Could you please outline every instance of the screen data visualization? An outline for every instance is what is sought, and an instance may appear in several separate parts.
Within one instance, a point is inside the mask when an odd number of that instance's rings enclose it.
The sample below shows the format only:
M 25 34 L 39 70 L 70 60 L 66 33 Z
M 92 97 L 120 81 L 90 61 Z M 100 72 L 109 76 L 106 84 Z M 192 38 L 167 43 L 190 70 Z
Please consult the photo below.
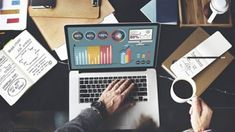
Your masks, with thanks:
M 66 33 L 66 42 L 68 50 L 70 66 L 71 69 L 91 69 L 108 68 L 112 68 L 149 67 L 153 67 L 155 62 L 155 57 L 157 49 L 158 35 L 159 25 L 155 23 L 156 24 L 110 24 L 88 25 L 69 25 L 65 27 Z

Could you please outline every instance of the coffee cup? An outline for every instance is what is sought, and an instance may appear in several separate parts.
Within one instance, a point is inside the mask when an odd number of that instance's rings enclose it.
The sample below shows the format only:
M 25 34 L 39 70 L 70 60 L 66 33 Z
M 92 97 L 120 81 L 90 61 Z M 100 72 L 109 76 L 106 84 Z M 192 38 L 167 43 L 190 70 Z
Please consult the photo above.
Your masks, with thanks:
M 186 77 L 177 77 L 173 82 L 171 86 L 170 93 L 171 96 L 174 101 L 178 103 L 186 103 L 186 102 L 190 104 L 192 104 L 192 100 L 195 96 L 196 98 L 196 85 L 193 79 Z
M 209 23 L 213 23 L 212 22 L 215 18 L 217 14 L 223 14 L 227 11 L 229 7 L 229 3 L 228 0 L 211 0 L 210 4 L 210 8 L 212 12 L 212 13 L 209 18 L 207 22 Z

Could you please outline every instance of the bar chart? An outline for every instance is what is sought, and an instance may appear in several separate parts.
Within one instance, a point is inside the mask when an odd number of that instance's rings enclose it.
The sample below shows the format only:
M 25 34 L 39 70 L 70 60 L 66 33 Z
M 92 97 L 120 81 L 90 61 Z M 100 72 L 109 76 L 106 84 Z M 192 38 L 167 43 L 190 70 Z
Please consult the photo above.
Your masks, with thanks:
M 121 60 L 120 64 L 121 63 L 122 64 L 126 64 L 131 62 L 131 56 L 132 52 L 130 48 L 129 48 L 122 50 L 120 54 Z
M 106 46 L 92 46 L 82 47 L 74 46 L 75 65 L 86 65 L 103 64 L 112 64 L 112 46 L 110 45 Z

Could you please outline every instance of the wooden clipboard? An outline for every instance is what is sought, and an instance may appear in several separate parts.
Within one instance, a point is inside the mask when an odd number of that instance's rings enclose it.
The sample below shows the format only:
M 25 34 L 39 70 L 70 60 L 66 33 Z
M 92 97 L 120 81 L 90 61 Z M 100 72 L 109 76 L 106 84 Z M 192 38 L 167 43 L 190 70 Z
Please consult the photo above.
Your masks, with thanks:
M 101 4 L 100 18 L 96 19 L 90 19 L 66 18 L 62 18 L 44 17 L 32 17 L 33 20 L 39 29 L 43 36 L 47 42 L 50 48 L 53 50 L 59 47 L 65 43 L 64 26 L 64 25 L 69 24 L 96 24 L 102 22 L 104 18 L 113 12 L 114 12 L 114 9 L 108 0 L 103 0 Z
M 94 7 L 93 8 L 92 4 L 90 0 L 57 0 L 56 7 L 51 9 L 32 9 L 31 5 L 30 7 L 29 5 L 29 12 L 30 16 L 35 17 L 52 17 L 59 18 L 57 17 L 68 18 L 99 18 L 100 14 L 100 6 Z

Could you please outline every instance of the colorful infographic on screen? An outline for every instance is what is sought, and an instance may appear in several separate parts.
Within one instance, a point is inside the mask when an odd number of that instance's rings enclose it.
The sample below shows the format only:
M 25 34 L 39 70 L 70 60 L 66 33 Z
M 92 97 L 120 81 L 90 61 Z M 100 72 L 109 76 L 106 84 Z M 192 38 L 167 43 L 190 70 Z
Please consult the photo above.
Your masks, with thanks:
M 149 24 L 147 25 L 109 25 L 101 26 L 103 25 L 95 26 L 74 26 L 68 27 L 67 32 L 67 45 L 69 52 L 69 59 L 72 69 L 81 69 L 114 68 L 137 67 L 149 67 L 154 66 L 154 64 L 157 46 L 158 26 Z

